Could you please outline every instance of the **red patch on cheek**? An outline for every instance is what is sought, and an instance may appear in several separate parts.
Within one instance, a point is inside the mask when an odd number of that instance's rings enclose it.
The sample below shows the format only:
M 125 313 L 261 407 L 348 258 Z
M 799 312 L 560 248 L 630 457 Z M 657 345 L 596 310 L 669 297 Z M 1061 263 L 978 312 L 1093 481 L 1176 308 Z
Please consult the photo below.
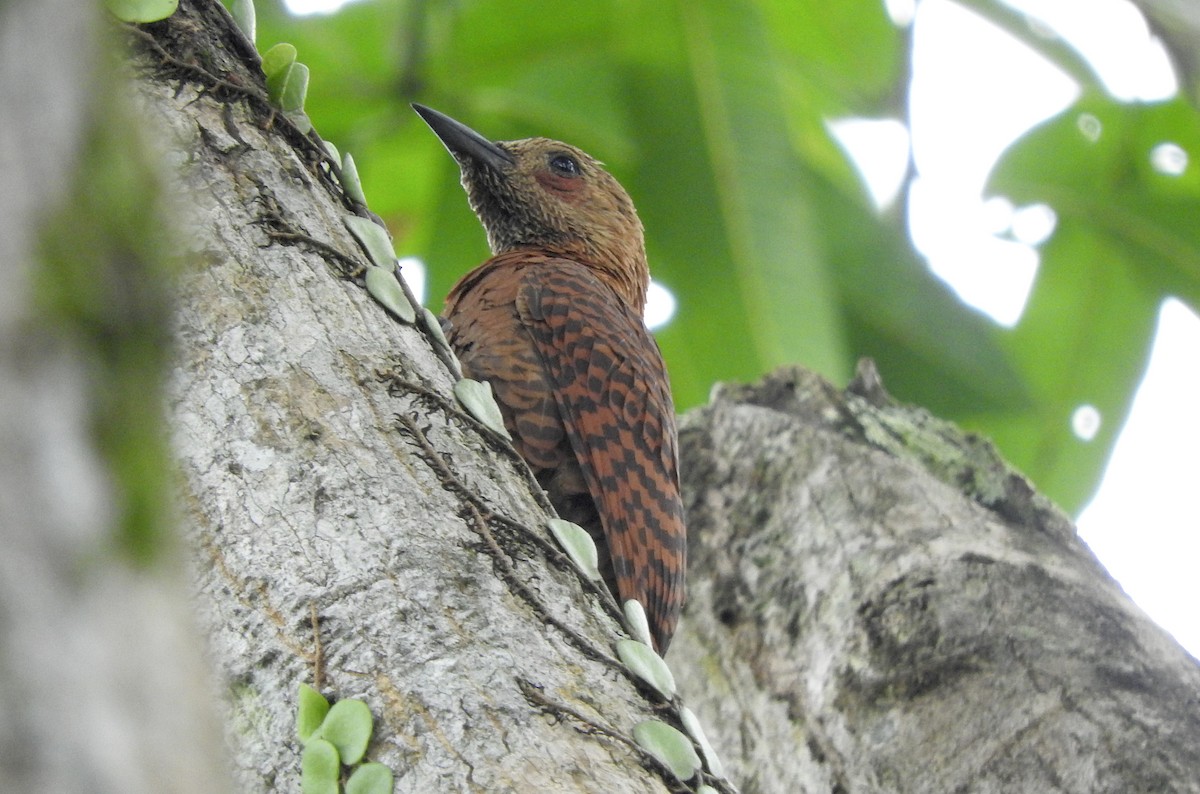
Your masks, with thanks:
M 563 177 L 553 173 L 541 172 L 535 175 L 537 182 L 546 190 L 566 200 L 574 201 L 580 196 L 580 189 L 583 185 L 583 179 Z

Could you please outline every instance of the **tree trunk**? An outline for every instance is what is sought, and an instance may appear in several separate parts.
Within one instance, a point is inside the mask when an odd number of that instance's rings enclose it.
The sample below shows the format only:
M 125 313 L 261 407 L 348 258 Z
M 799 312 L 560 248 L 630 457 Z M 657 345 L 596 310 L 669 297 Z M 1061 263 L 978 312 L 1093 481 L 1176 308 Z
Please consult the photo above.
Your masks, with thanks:
M 268 107 L 258 68 L 213 0 L 184 0 L 175 18 L 132 31 L 140 103 L 161 133 L 166 159 L 181 166 L 188 266 L 180 279 L 170 417 L 197 584 L 197 605 L 223 698 L 231 763 L 241 791 L 298 791 L 300 747 L 293 728 L 297 685 L 306 681 L 334 698 L 362 697 L 377 719 L 369 756 L 395 771 L 398 791 L 681 791 L 686 789 L 632 741 L 634 725 L 651 718 L 679 725 L 679 711 L 624 670 L 613 649 L 623 631 L 608 599 L 578 576 L 546 532 L 547 506 L 507 444 L 486 431 L 453 401 L 453 377 L 427 327 L 397 322 L 364 291 L 355 271 L 367 261 L 342 222 L 355 209 L 331 176 L 320 147 Z M 1079 542 L 1070 524 L 977 440 L 889 401 L 867 367 L 846 394 L 801 371 L 778 373 L 755 387 L 728 387 L 682 422 L 683 465 L 691 535 L 690 602 L 669 659 L 685 700 L 700 715 L 732 781 L 743 791 L 1198 791 L 1200 673 L 1193 660 L 1134 608 Z M 706 771 L 709 785 L 731 787 Z
M 692 560 L 686 629 L 672 649 L 684 694 L 713 733 L 743 791 L 948 792 L 1200 792 L 1200 669 L 1186 652 L 1133 605 L 1078 538 L 1070 522 L 997 457 L 990 445 L 918 410 L 893 405 L 868 365 L 844 394 L 804 371 L 776 373 L 753 387 L 721 388 L 710 405 L 686 416 L 681 429 Z

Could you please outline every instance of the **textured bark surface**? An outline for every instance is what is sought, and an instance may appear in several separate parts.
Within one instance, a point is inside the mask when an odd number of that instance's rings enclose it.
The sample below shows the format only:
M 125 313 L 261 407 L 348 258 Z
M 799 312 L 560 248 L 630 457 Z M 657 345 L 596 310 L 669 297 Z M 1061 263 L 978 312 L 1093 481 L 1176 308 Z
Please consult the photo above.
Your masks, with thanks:
M 679 635 L 675 668 L 685 697 L 717 735 L 714 740 L 744 792 L 827 791 L 874 792 L 1077 792 L 1200 791 L 1200 673 L 1194 660 L 1128 600 L 1075 535 L 1070 523 L 994 457 L 987 445 L 917 410 L 892 406 L 866 369 L 845 395 L 805 371 L 780 371 L 756 386 L 720 389 L 712 404 L 685 417 L 681 429 L 693 564 L 685 629 Z

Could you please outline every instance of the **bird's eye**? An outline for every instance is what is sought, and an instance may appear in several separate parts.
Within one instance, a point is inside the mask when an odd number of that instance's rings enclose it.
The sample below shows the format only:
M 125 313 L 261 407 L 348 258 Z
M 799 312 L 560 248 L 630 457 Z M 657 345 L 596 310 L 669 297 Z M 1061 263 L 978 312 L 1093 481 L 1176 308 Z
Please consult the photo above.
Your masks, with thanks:
M 549 163 L 550 167 L 556 174 L 566 177 L 579 177 L 581 170 L 578 161 L 572 156 L 565 154 L 556 154 L 551 156 Z

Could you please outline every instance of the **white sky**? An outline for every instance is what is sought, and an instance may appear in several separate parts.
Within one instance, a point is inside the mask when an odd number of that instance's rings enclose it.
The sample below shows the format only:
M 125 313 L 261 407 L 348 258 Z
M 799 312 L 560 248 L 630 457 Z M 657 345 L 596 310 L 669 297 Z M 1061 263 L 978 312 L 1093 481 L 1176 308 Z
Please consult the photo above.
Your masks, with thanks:
M 1015 207 L 1004 198 L 981 199 L 987 175 L 1002 151 L 1029 128 L 1067 108 L 1080 92 L 1073 80 L 1012 37 L 949 0 L 882 0 L 898 24 L 915 18 L 914 80 L 911 98 L 911 142 L 919 176 L 909 192 L 912 237 L 935 271 L 964 299 L 1008 326 L 1017 323 L 1039 263 L 1035 246 L 1053 234 L 1054 210 L 1043 206 Z M 1079 518 L 1080 534 L 1135 601 L 1196 656 L 1200 658 L 1200 578 L 1195 571 L 1200 555 L 1200 514 L 1195 501 L 1200 443 L 1200 367 L 1200 319 L 1181 303 L 1170 299 L 1162 307 L 1152 361 L 1097 495 Z M 1172 96 L 1177 88 L 1163 47 L 1151 37 L 1141 13 L 1126 0 L 1005 0 L 1010 6 L 1040 16 L 1046 35 L 1060 35 L 1088 58 L 1108 91 L 1122 101 L 1151 101 Z M 894 201 L 904 174 L 910 136 L 903 122 L 886 120 L 844 120 L 830 125 L 860 166 L 876 204 Z M 670 321 L 676 299 L 655 284 L 646 316 L 652 328 Z M 294 13 L 330 12 L 347 0 L 287 0 Z M 418 260 L 405 261 L 406 277 L 423 298 L 423 270 Z M 1187 168 L 1189 153 L 1167 147 L 1158 153 L 1174 169 Z M 1079 433 L 1106 419 L 1084 408 L 1074 418 Z M 1019 243 L 995 236 L 1010 231 Z

